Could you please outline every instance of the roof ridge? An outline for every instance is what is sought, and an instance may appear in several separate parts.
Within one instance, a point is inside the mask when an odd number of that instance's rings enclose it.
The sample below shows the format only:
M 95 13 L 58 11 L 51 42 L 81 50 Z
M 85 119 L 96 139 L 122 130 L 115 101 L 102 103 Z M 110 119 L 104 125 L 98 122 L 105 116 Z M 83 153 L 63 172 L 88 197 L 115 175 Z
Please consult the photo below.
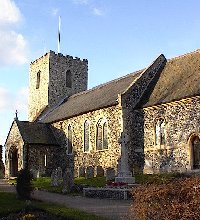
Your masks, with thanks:
M 132 75 L 134 75 L 144 70 L 142 69 L 137 71 L 124 75 L 126 76 L 122 76 L 120 77 L 109 81 L 98 85 L 93 87 L 90 89 L 83 91 L 79 93 L 77 93 L 69 97 L 70 100 L 71 97 L 75 97 L 80 95 L 85 94 L 94 90 L 101 88 L 114 82 L 116 82 Z
M 19 120 L 15 122 L 20 123 L 22 122 L 23 123 L 36 124 L 47 124 L 39 121 L 21 121 Z
M 166 60 L 169 62 L 170 61 L 181 59 L 184 57 L 186 57 L 193 54 L 198 53 L 200 53 L 200 49 L 196 49 L 198 50 L 193 51 L 180 55 L 177 56 Z

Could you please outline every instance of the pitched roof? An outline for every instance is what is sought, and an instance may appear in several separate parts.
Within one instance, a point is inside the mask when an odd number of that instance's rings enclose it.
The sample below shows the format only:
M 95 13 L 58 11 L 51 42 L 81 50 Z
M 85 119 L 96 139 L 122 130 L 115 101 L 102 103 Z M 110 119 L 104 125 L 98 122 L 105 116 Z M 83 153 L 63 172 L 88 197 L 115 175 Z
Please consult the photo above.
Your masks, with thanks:
M 25 143 L 34 144 L 43 144 L 54 145 L 58 145 L 58 144 L 49 125 L 47 124 L 36 122 L 20 121 L 16 120 L 16 122 L 23 140 Z
M 193 52 L 168 60 L 165 66 L 160 74 L 159 78 L 153 80 L 149 87 L 147 88 L 145 93 L 142 98 L 137 107 L 139 108 L 143 107 L 147 107 L 164 103 L 170 102 L 184 98 L 200 95 L 200 50 L 198 50 Z
M 56 121 L 58 121 L 78 115 L 89 112 L 95 110 L 107 107 L 118 104 L 118 95 L 124 92 L 127 88 L 142 72 L 142 70 L 138 71 L 120 78 L 101 85 L 92 89 L 73 95 L 67 99 L 67 101 L 63 103 L 41 120 L 43 122 L 48 123 Z

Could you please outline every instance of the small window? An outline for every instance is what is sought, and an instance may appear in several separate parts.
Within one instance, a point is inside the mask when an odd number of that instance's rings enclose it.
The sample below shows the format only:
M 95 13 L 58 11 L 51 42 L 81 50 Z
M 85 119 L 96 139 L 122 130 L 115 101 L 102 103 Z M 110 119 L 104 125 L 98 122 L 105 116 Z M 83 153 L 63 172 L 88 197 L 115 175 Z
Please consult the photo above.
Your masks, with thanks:
M 46 168 L 47 164 L 47 155 L 45 153 L 44 158 L 44 165 Z
M 40 85 L 41 71 L 38 71 L 37 74 L 36 89 L 39 89 Z
M 89 152 L 89 142 L 90 136 L 89 138 L 90 134 L 90 124 L 88 120 L 86 120 L 84 124 L 84 152 Z
M 71 88 L 72 86 L 72 78 L 71 80 L 72 76 L 71 72 L 72 71 L 68 70 L 66 72 L 66 87 L 67 87 Z
M 72 154 L 72 149 L 73 147 L 72 140 L 73 142 L 72 137 L 72 129 L 70 124 L 68 127 L 68 137 L 67 148 L 67 152 L 68 154 Z
M 108 133 L 107 124 L 103 119 L 99 119 L 98 124 L 97 122 L 96 133 L 96 148 L 97 150 L 101 150 L 108 149 Z

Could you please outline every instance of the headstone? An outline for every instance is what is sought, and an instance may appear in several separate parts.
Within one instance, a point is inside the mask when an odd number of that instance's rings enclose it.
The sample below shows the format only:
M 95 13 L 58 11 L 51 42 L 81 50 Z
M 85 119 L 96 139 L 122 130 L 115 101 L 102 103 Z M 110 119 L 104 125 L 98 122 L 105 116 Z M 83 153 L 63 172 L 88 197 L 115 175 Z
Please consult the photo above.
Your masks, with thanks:
M 52 171 L 51 178 L 51 185 L 54 186 L 58 186 L 62 184 L 63 180 L 62 175 L 62 171 L 61 167 L 59 167 L 57 168 Z
M 106 181 L 111 181 L 115 179 L 115 172 L 114 168 L 109 168 L 107 169 L 106 170 Z
M 119 142 L 121 145 L 121 157 L 119 162 L 118 175 L 115 179 L 116 182 L 122 182 L 126 183 L 131 184 L 135 183 L 135 179 L 132 175 L 129 169 L 128 160 L 128 152 L 127 145 L 129 141 L 130 140 L 128 135 L 124 132 L 122 132 L 121 137 L 120 136 Z
M 59 167 L 56 169 L 57 175 L 57 177 L 59 185 L 61 185 L 63 181 L 63 178 L 62 171 L 61 167 Z
M 57 171 L 55 168 L 52 172 L 51 177 L 51 186 L 58 186 L 59 184 L 57 175 Z
M 86 177 L 87 179 L 95 177 L 94 176 L 94 168 L 91 166 L 90 166 L 86 168 Z
M 79 172 L 78 176 L 81 177 L 85 177 L 86 173 L 85 175 L 85 167 L 79 167 Z
M 62 192 L 64 193 L 68 193 L 72 191 L 71 190 L 74 185 L 74 180 L 72 172 L 72 170 L 68 168 L 63 172 L 63 188 Z
M 103 176 L 104 176 L 104 170 L 101 166 L 97 166 L 96 171 L 96 176 L 100 177 Z

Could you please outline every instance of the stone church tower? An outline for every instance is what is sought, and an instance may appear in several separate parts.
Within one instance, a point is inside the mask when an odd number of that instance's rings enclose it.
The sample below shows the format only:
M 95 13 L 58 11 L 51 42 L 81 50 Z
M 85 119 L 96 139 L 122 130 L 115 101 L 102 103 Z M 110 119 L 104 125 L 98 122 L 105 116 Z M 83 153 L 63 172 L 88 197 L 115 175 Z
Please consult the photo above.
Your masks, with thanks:
M 51 51 L 35 61 L 31 63 L 30 67 L 29 84 L 29 121 L 36 121 L 41 114 L 46 112 L 53 107 L 60 104 L 70 96 L 77 93 L 87 90 L 88 76 L 88 61 L 85 59 L 81 60 L 78 58 L 74 58 L 71 56 L 65 56 L 61 54 L 57 54 Z

